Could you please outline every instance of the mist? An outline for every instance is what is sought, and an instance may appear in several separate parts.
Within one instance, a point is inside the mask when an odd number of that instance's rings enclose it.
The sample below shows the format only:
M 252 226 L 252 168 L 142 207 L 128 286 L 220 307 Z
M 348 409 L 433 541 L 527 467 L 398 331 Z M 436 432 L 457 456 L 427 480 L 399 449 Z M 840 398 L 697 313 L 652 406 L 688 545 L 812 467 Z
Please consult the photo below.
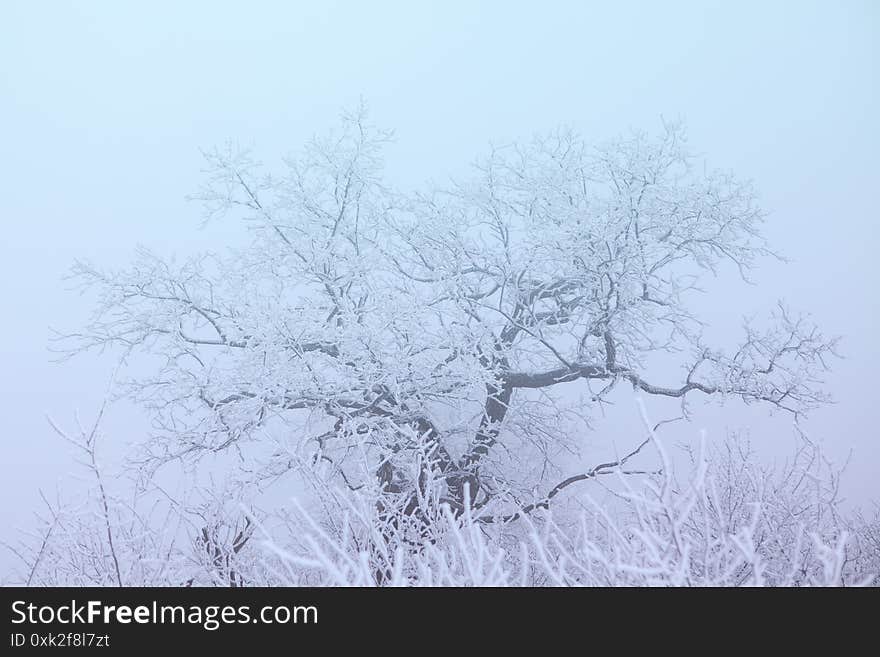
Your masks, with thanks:
M 835 463 L 846 467 L 841 490 L 848 506 L 868 506 L 880 497 L 875 378 L 880 362 L 876 341 L 878 216 L 872 190 L 880 188 L 877 73 L 878 8 L 868 1 L 840 3 L 663 3 L 465 3 L 151 3 L 148 9 L 109 2 L 5 2 L 0 30 L 1 214 L 6 235 L 0 244 L 4 306 L 0 343 L 6 372 L 0 393 L 5 427 L 0 473 L 0 540 L 13 543 L 43 507 L 41 488 L 50 499 L 70 484 L 76 455 L 53 431 L 46 416 L 65 426 L 80 412 L 85 425 L 95 418 L 115 369 L 114 354 L 87 355 L 56 363 L 52 329 L 73 333 L 87 320 L 94 299 L 71 290 L 66 276 L 78 258 L 107 267 L 126 267 L 139 244 L 170 258 L 239 245 L 246 233 L 236 222 L 203 222 L 201 205 L 188 199 L 205 182 L 203 152 L 233 140 L 271 166 L 335 124 L 342 110 L 366 103 L 372 122 L 395 133 L 386 153 L 386 180 L 406 190 L 466 177 L 473 161 L 495 146 L 566 126 L 597 142 L 636 130 L 657 132 L 667 120 L 686 124 L 689 146 L 710 164 L 752 181 L 769 216 L 762 232 L 787 261 L 764 258 L 748 286 L 726 269 L 709 285 L 698 306 L 709 334 L 723 340 L 737 333 L 743 316 L 772 309 L 778 298 L 809 314 L 826 334 L 841 336 L 840 353 L 823 385 L 836 402 L 809 413 L 802 425 Z M 790 418 L 733 404 L 702 409 L 681 435 L 747 430 L 766 459 L 784 458 L 793 442 Z M 107 410 L 108 459 L 115 459 L 150 433 L 150 418 L 134 404 L 119 401 Z M 0 574 L 10 569 L 15 556 L 2 553 Z M 594 435 L 599 453 L 610 444 Z

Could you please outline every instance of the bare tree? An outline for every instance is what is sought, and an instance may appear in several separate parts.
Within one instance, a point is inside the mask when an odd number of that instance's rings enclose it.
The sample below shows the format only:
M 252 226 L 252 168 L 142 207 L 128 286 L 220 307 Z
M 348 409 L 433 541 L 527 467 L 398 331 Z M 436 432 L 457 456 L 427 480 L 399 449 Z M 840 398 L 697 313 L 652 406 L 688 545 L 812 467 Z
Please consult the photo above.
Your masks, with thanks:
M 128 382 L 124 390 L 153 412 L 156 430 L 140 460 L 148 470 L 177 459 L 192 463 L 209 454 L 237 449 L 243 479 L 260 483 L 296 472 L 317 475 L 373 497 L 378 515 L 393 534 L 406 517 L 428 526 L 437 512 L 431 502 L 478 514 L 483 524 L 514 521 L 549 504 L 564 488 L 625 467 L 626 458 L 544 483 L 546 464 L 565 470 L 563 455 L 584 428 L 575 421 L 599 406 L 623 383 L 646 395 L 679 399 L 685 414 L 692 395 L 734 397 L 799 414 L 827 400 L 819 380 L 836 345 L 806 319 L 779 305 L 768 325 L 746 325 L 742 341 L 727 350 L 705 344 L 690 305 L 703 277 L 729 265 L 746 280 L 760 257 L 773 254 L 759 234 L 763 216 L 750 186 L 723 172 L 707 172 L 686 149 L 683 128 L 666 124 L 658 137 L 637 134 L 596 145 L 567 130 L 494 150 L 477 165 L 473 178 L 443 188 L 404 194 L 382 180 L 382 149 L 391 135 L 372 126 L 361 111 L 344 116 L 340 131 L 312 141 L 277 174 L 269 175 L 249 153 L 230 147 L 205 153 L 209 178 L 199 195 L 209 219 L 237 216 L 251 227 L 251 242 L 224 254 L 206 253 L 178 265 L 143 250 L 129 270 L 107 272 L 84 262 L 74 266 L 77 279 L 99 295 L 95 314 L 83 331 L 65 337 L 68 352 L 115 347 L 158 357 L 153 373 Z M 680 379 L 656 379 L 649 365 L 658 352 L 679 358 Z M 587 390 L 588 406 L 563 391 L 574 386 Z

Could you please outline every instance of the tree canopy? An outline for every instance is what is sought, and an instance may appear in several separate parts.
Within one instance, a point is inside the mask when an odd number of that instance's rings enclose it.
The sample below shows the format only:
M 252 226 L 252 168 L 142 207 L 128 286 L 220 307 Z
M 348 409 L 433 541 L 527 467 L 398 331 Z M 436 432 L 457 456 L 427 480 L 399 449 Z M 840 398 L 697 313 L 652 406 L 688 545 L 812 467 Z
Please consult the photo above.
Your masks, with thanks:
M 774 255 L 759 233 L 764 217 L 751 186 L 730 174 L 710 169 L 688 152 L 683 127 L 669 123 L 656 135 L 637 133 L 594 145 L 569 129 L 491 150 L 465 180 L 412 192 L 399 191 L 383 179 L 383 148 L 390 138 L 360 111 L 345 115 L 338 131 L 310 142 L 277 173 L 269 173 L 250 153 L 231 147 L 207 151 L 208 179 L 199 194 L 209 220 L 243 220 L 250 228 L 250 241 L 221 254 L 205 253 L 178 265 L 143 250 L 129 270 L 107 271 L 79 262 L 74 274 L 100 297 L 92 321 L 67 344 L 72 352 L 111 346 L 155 356 L 151 373 L 126 383 L 126 391 L 152 411 L 156 431 L 145 446 L 144 462 L 153 465 L 264 443 L 272 448 L 249 453 L 241 475 L 256 482 L 310 467 L 351 490 L 371 491 L 381 512 L 412 515 L 430 491 L 455 510 L 471 504 L 486 521 L 514 519 L 549 502 L 563 487 L 621 466 L 626 458 L 553 481 L 541 479 L 542 462 L 564 468 L 563 449 L 574 442 L 567 412 L 587 415 L 622 384 L 651 395 L 687 400 L 695 395 L 724 396 L 768 405 L 799 414 L 827 400 L 819 382 L 835 344 L 807 320 L 779 304 L 769 324 L 747 327 L 740 343 L 725 347 L 706 344 L 690 304 L 703 278 L 730 262 L 746 280 L 761 256 Z M 681 374 L 651 371 L 652 354 L 674 354 Z M 566 385 L 579 386 L 577 398 L 559 393 Z

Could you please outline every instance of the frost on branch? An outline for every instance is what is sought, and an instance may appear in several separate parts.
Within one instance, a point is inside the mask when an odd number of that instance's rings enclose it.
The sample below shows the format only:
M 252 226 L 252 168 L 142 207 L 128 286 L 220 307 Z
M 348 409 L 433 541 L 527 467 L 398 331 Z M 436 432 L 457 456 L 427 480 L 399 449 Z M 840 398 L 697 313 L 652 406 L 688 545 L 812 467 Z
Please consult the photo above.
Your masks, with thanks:
M 591 416 L 623 382 L 647 395 L 687 400 L 695 396 L 737 397 L 800 414 L 826 399 L 819 384 L 835 342 L 781 306 L 770 324 L 748 326 L 742 343 L 726 350 L 705 345 L 690 303 L 704 276 L 731 269 L 746 279 L 762 256 L 772 254 L 758 232 L 764 218 L 751 187 L 727 173 L 706 171 L 687 151 L 682 127 L 668 124 L 656 138 L 640 133 L 594 146 L 568 130 L 493 150 L 465 181 L 411 192 L 394 189 L 382 180 L 382 149 L 391 135 L 373 127 L 363 111 L 344 116 L 339 132 L 312 141 L 272 174 L 249 154 L 232 147 L 206 152 L 207 182 L 199 194 L 210 221 L 241 220 L 250 228 L 250 242 L 226 253 L 201 254 L 179 265 L 142 250 L 129 270 L 108 271 L 80 262 L 73 274 L 98 299 L 90 324 L 61 342 L 67 353 L 118 347 L 125 356 L 146 355 L 152 369 L 128 382 L 122 389 L 153 412 L 155 431 L 137 459 L 146 474 L 175 461 L 192 467 L 205 457 L 233 453 L 241 487 L 316 477 L 328 485 L 367 495 L 379 516 L 400 512 L 415 522 L 417 534 L 444 520 L 434 502 L 462 515 L 469 507 L 518 520 L 548 506 L 561 490 L 624 466 L 622 461 L 566 476 L 565 453 L 575 451 Z M 653 372 L 648 364 L 656 353 L 681 354 L 682 376 Z M 560 392 L 563 383 L 588 392 L 588 407 Z
M 21 579 L 33 585 L 115 585 L 119 576 L 125 585 L 312 586 L 806 586 L 870 585 L 880 575 L 880 552 L 877 541 L 880 520 L 840 514 L 837 490 L 838 476 L 814 445 L 804 440 L 784 468 L 760 466 L 746 443 L 733 436 L 717 448 L 694 451 L 685 477 L 675 477 L 663 439 L 647 425 L 648 441 L 663 473 L 627 477 L 619 466 L 606 473 L 616 482 L 618 503 L 611 505 L 585 497 L 585 508 L 575 515 L 543 509 L 522 516 L 517 523 L 490 522 L 484 510 L 467 505 L 460 513 L 430 494 L 419 499 L 417 514 L 402 508 L 377 508 L 372 492 L 334 489 L 318 482 L 317 501 L 308 508 L 294 501 L 270 513 L 245 508 L 241 490 L 203 490 L 188 502 L 143 492 L 128 501 L 109 494 L 98 484 L 79 505 L 52 506 L 43 528 L 16 550 L 24 563 Z

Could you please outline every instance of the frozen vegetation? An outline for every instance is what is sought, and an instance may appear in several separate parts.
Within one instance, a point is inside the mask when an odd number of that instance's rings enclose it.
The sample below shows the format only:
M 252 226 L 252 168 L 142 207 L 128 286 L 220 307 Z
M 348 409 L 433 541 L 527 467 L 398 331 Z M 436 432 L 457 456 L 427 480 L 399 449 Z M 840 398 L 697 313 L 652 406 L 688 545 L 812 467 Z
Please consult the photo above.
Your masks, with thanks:
M 751 187 L 727 172 L 712 171 L 689 155 L 681 126 L 665 125 L 657 137 L 639 133 L 595 145 L 566 130 L 490 151 L 467 180 L 410 193 L 395 189 L 382 179 L 382 149 L 390 138 L 359 111 L 345 116 L 338 132 L 312 141 L 277 172 L 269 172 L 249 154 L 230 146 L 207 153 L 208 178 L 199 195 L 209 221 L 246 221 L 251 240 L 222 254 L 204 253 L 180 263 L 143 250 L 130 268 L 116 272 L 77 262 L 73 274 L 96 302 L 91 322 L 59 342 L 69 356 L 107 348 L 139 366 L 113 388 L 149 411 L 155 429 L 120 472 L 102 472 L 99 455 L 100 425 L 58 432 L 78 446 L 96 485 L 80 502 L 51 503 L 42 529 L 16 548 L 23 560 L 21 579 L 32 585 L 544 585 L 639 586 L 845 585 L 871 583 L 880 569 L 879 518 L 839 512 L 838 475 L 806 437 L 785 466 L 764 467 L 741 438 L 697 443 L 693 425 L 653 425 L 639 401 L 644 429 L 625 453 L 585 469 L 584 437 L 599 409 L 626 388 L 642 399 L 674 399 L 684 420 L 694 398 L 764 405 L 797 421 L 830 398 L 821 387 L 837 342 L 782 302 L 764 319 L 745 324 L 741 340 L 727 347 L 708 344 L 690 305 L 704 276 L 719 273 L 750 277 L 761 258 L 775 255 L 760 233 L 763 216 Z M 265 506 L 259 496 L 267 489 L 291 491 L 280 504 Z M 207 485 L 203 475 L 224 458 L 223 474 Z M 170 471 L 184 485 L 169 493 L 161 483 Z M 671 447 L 678 439 L 700 446 L 689 451 Z

